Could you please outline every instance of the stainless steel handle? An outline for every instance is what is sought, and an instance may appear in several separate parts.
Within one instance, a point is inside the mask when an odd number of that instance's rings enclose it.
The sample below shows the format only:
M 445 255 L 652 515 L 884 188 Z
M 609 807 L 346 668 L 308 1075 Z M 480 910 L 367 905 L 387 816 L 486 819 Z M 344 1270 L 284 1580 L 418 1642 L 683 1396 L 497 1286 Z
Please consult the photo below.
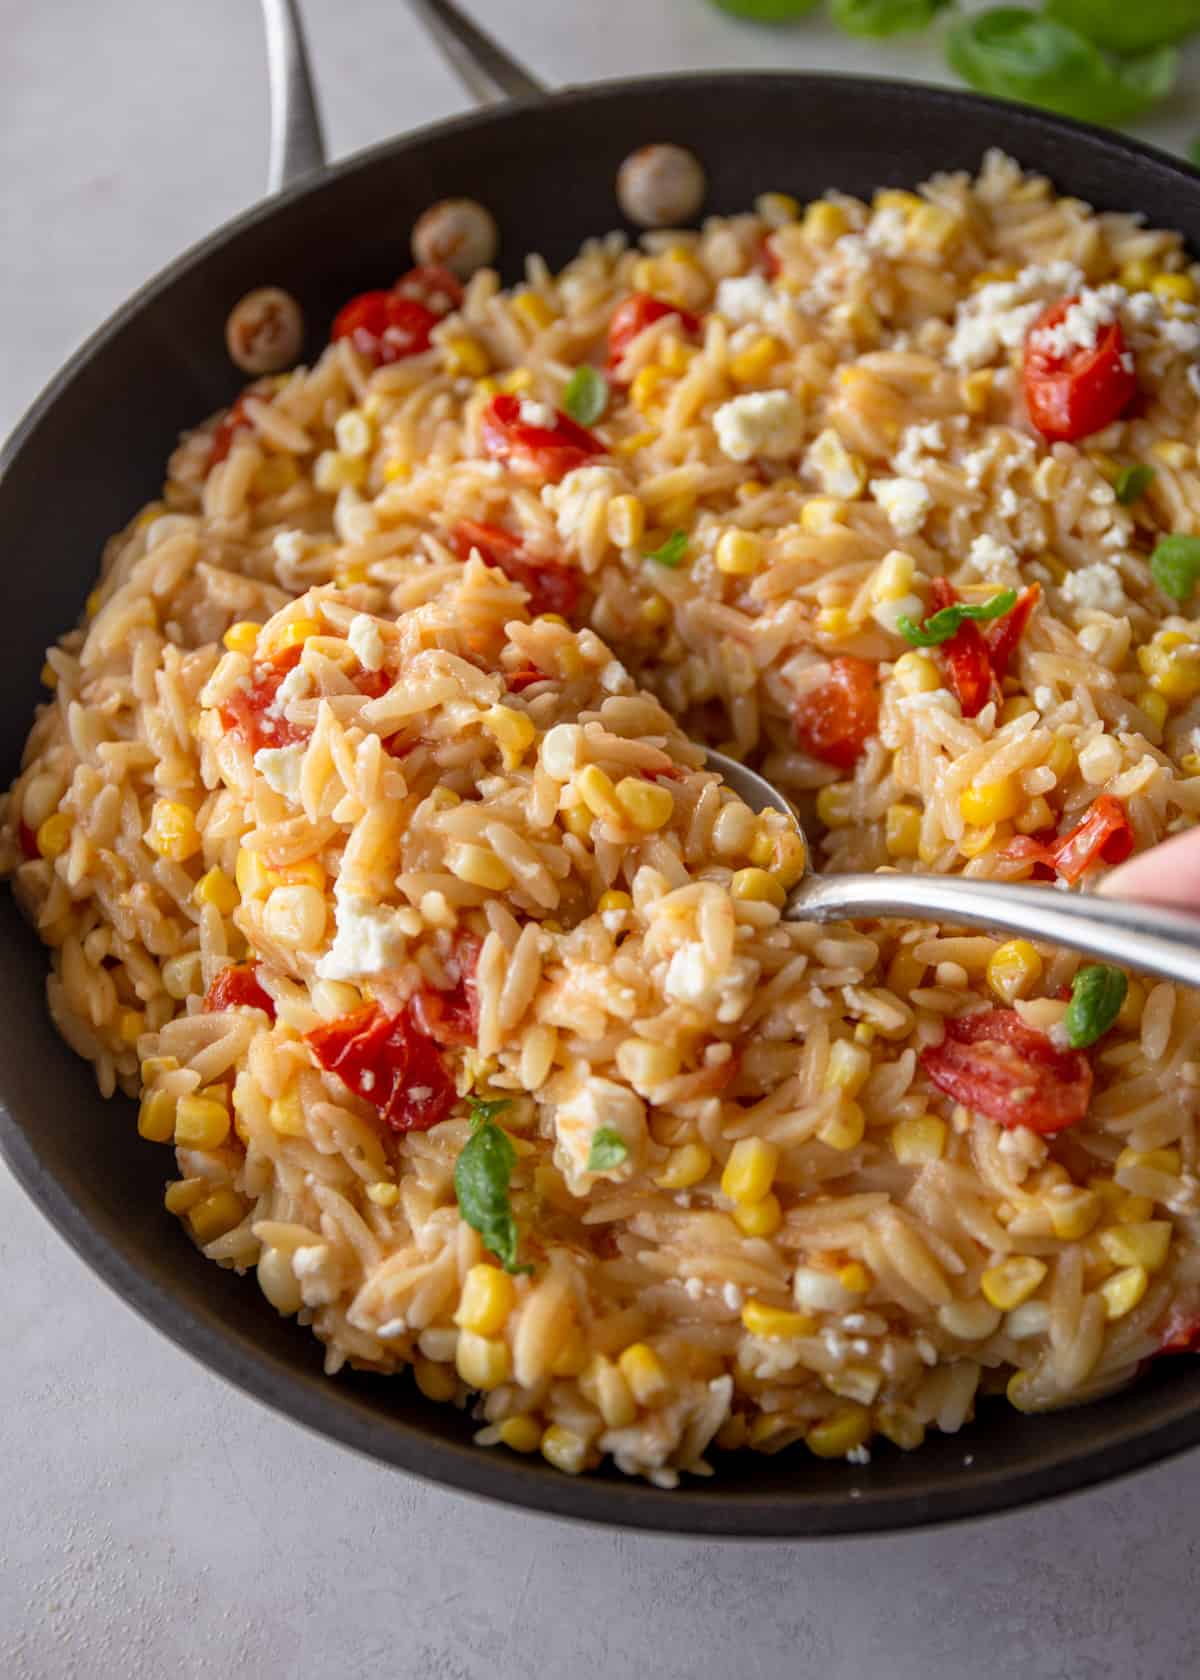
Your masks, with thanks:
M 476 103 L 484 107 L 516 99 L 542 96 L 548 90 L 449 0 L 409 0 L 410 6 L 441 50 L 446 60 Z
M 323 168 L 326 160 L 324 140 L 301 19 L 295 0 L 261 0 L 266 39 L 270 93 L 270 132 L 268 174 L 268 192 L 276 193 Z
M 827 920 L 906 916 L 1017 933 L 1107 959 L 1122 966 L 1200 988 L 1200 917 L 1144 903 L 971 878 L 885 873 L 808 876 L 794 892 L 783 914 L 790 920 Z

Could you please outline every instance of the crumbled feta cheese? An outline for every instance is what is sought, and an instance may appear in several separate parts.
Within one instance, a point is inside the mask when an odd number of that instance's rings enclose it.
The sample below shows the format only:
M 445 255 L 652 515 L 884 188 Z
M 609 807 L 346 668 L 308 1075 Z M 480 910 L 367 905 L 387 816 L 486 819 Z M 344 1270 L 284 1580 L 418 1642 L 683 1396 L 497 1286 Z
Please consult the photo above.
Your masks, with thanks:
M 713 421 L 720 449 L 728 458 L 744 463 L 756 455 L 765 459 L 777 459 L 798 454 L 804 438 L 804 406 L 798 399 L 785 391 L 773 390 L 743 394 L 725 403 L 716 411 Z
M 302 767 L 307 748 L 305 743 L 295 743 L 281 748 L 262 747 L 254 755 L 254 767 L 272 790 L 293 803 L 298 803 Z
M 740 1311 L 744 1303 L 744 1295 L 742 1289 L 730 1282 L 726 1282 L 722 1289 L 722 1298 L 725 1305 L 728 1309 L 736 1312 Z
M 908 476 L 918 473 L 929 455 L 940 453 L 946 446 L 943 428 L 940 422 L 935 421 L 927 424 L 914 424 L 906 427 L 902 435 L 900 447 L 892 459 L 898 473 Z
M 1000 568 L 1007 568 L 1016 564 L 1016 556 L 1011 547 L 1000 543 L 989 534 L 985 533 L 974 539 L 968 553 L 968 561 L 981 576 Z
M 1083 288 L 1060 321 L 1052 326 L 1040 328 L 1033 337 L 1033 346 L 1039 352 L 1057 360 L 1066 360 L 1075 350 L 1090 351 L 1096 349 L 1101 332 L 1115 320 L 1117 312 L 1113 300 L 1090 288 Z
M 1134 324 L 1142 326 L 1150 325 L 1156 321 L 1161 312 L 1158 300 L 1152 292 L 1145 290 L 1131 294 L 1126 300 L 1125 313 Z
M 309 672 L 299 663 L 287 673 L 276 691 L 273 708 L 281 712 L 294 701 L 304 698 L 310 692 L 312 679 Z
M 336 934 L 330 949 L 315 965 L 316 978 L 328 980 L 352 980 L 362 976 L 385 973 L 399 966 L 406 954 L 406 920 L 400 911 L 376 905 L 364 896 L 341 895 L 336 898 Z
M 571 550 L 583 546 L 586 530 L 594 524 L 598 510 L 602 518 L 609 502 L 628 488 L 627 481 L 621 473 L 610 467 L 590 465 L 573 469 L 558 483 L 544 486 L 541 495 L 542 502 L 554 515 L 558 534 L 563 546 Z
M 905 212 L 896 206 L 887 206 L 875 212 L 865 231 L 864 237 L 868 245 L 890 257 L 898 257 L 904 254 L 908 247 L 908 224 Z
M 871 1461 L 871 1451 L 866 1445 L 859 1445 L 849 1449 L 845 1455 L 846 1461 L 856 1465 L 868 1465 Z
M 1125 608 L 1125 596 L 1119 574 L 1110 562 L 1097 561 L 1066 575 L 1061 586 L 1062 593 L 1069 601 L 1082 608 L 1118 613 Z
M 519 418 L 523 424 L 533 427 L 545 429 L 553 429 L 556 422 L 555 410 L 548 404 L 529 399 L 522 399 L 519 406 Z
M 699 1277 L 689 1276 L 684 1283 L 684 1291 L 690 1300 L 697 1301 L 703 1297 L 705 1291 L 703 1282 Z
M 723 278 L 718 285 L 715 302 L 716 311 L 737 325 L 759 323 L 776 327 L 785 302 L 768 281 L 758 274 Z
M 405 1317 L 399 1316 L 388 1320 L 379 1326 L 375 1333 L 382 1339 L 389 1339 L 401 1336 L 407 1332 L 408 1326 Z
M 807 473 L 814 477 L 825 494 L 842 499 L 852 499 L 859 494 L 865 481 L 865 473 L 860 463 L 849 452 L 837 431 L 826 427 L 813 442 L 804 459 L 804 467 Z
M 895 533 L 901 538 L 913 536 L 921 529 L 933 504 L 933 498 L 928 488 L 921 480 L 908 477 L 895 477 L 871 480 L 870 489 L 877 504 L 884 510 Z
M 1194 353 L 1200 346 L 1200 324 L 1193 320 L 1174 317 L 1168 317 L 1163 320 L 1161 329 L 1163 338 L 1175 349 L 1188 353 Z
M 573 1194 L 582 1195 L 595 1178 L 625 1179 L 636 1169 L 646 1134 L 645 1107 L 640 1097 L 623 1085 L 601 1078 L 591 1077 L 585 1079 L 568 1099 L 558 1104 L 554 1119 L 556 1141 L 554 1159 Z M 627 1154 L 621 1162 L 602 1173 L 591 1172 L 588 1166 L 595 1134 L 602 1128 L 615 1132 L 626 1144 Z
M 370 672 L 378 671 L 383 667 L 385 650 L 383 639 L 376 620 L 366 614 L 358 614 L 352 619 L 347 636 L 347 641 L 363 669 Z
M 1053 709 L 1057 703 L 1053 690 L 1045 685 L 1037 685 L 1034 690 L 1033 698 L 1036 708 L 1043 714 Z
M 946 361 L 953 367 L 965 370 L 982 366 L 995 359 L 1001 352 L 1021 347 L 1029 329 L 1050 300 L 1078 292 L 1084 276 L 1073 264 L 1058 261 L 1043 265 L 1030 265 L 1011 282 L 995 282 L 984 286 L 958 305 L 954 330 L 946 352 Z
M 1189 387 L 1194 395 L 1200 398 L 1200 363 L 1194 362 L 1187 367 L 1186 376 Z
M 287 529 L 276 533 L 272 541 L 272 546 L 277 559 L 283 564 L 297 564 L 303 557 L 308 541 L 307 533 L 297 529 Z
M 712 1012 L 720 1023 L 737 1021 L 748 1005 L 751 992 L 759 972 L 759 965 L 750 958 L 734 957 L 719 969 L 715 967 L 701 941 L 688 941 L 676 948 L 669 962 L 664 984 L 664 993 L 674 1001 L 690 1004 L 706 1012 Z

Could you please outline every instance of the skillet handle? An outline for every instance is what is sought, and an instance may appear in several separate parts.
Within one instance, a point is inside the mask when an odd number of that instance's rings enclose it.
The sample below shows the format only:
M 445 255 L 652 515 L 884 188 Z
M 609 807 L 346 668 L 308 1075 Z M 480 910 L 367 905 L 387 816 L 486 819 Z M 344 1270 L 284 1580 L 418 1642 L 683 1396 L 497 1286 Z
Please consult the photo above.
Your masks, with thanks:
M 517 99 L 542 97 L 548 90 L 462 12 L 451 0 L 409 0 L 410 7 L 440 49 L 447 62 L 478 106 L 485 107 Z
M 295 0 L 261 0 L 266 39 L 270 93 L 270 132 L 268 174 L 268 193 L 277 193 L 325 167 L 326 158 L 321 119 L 316 100 L 302 23 Z

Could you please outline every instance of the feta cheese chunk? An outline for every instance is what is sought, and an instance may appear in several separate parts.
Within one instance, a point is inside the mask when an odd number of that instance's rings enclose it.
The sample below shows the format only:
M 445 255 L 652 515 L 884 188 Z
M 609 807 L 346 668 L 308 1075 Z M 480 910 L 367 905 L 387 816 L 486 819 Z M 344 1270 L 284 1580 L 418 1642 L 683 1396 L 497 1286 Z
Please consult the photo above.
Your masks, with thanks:
M 556 422 L 555 410 L 548 404 L 529 399 L 522 399 L 519 406 L 519 419 L 524 425 L 544 429 L 553 429 Z
M 871 480 L 870 488 L 876 502 L 885 512 L 897 536 L 904 538 L 915 535 L 921 528 L 933 504 L 933 498 L 927 486 L 920 480 L 908 476 Z
M 384 641 L 376 621 L 368 614 L 358 614 L 352 619 L 347 636 L 347 641 L 364 670 L 374 672 L 382 669 L 385 654 Z
M 1127 603 L 1119 574 L 1112 565 L 1104 561 L 1097 561 L 1066 575 L 1061 586 L 1062 594 L 1077 607 L 1116 614 L 1124 611 Z
M 299 792 L 303 762 L 307 748 L 305 743 L 299 742 L 280 748 L 263 747 L 254 754 L 254 767 L 272 790 L 292 803 L 299 803 Z
M 642 1152 L 646 1135 L 645 1107 L 641 1099 L 627 1087 L 602 1078 L 590 1077 L 569 1097 L 557 1106 L 554 1123 L 556 1138 L 554 1160 L 574 1195 L 586 1194 L 589 1184 L 597 1178 L 616 1179 L 628 1178 L 635 1171 Z M 626 1145 L 627 1153 L 622 1161 L 601 1173 L 589 1172 L 588 1163 L 596 1133 L 602 1129 L 615 1133 Z
M 282 713 L 289 704 L 305 697 L 310 693 L 312 680 L 309 672 L 300 663 L 287 673 L 277 689 L 272 709 Z
M 401 912 L 374 904 L 364 897 L 346 895 L 336 898 L 336 935 L 330 949 L 315 966 L 316 978 L 327 980 L 349 980 L 392 971 L 404 961 L 407 945 Z
M 772 327 L 778 325 L 781 314 L 787 305 L 770 283 L 758 274 L 723 278 L 718 285 L 715 303 L 716 311 L 736 325 L 759 323 Z
M 743 394 L 723 404 L 715 413 L 713 421 L 720 449 L 730 459 L 743 463 L 756 456 L 766 459 L 779 459 L 798 454 L 804 439 L 804 406 L 797 398 L 784 391 L 771 390 Z
M 738 1020 L 749 1003 L 751 993 L 759 972 L 759 965 L 750 958 L 735 957 L 719 969 L 713 965 L 703 944 L 698 941 L 689 941 L 678 946 L 671 956 L 664 984 L 666 997 L 714 1015 L 719 1022 L 728 1023 Z

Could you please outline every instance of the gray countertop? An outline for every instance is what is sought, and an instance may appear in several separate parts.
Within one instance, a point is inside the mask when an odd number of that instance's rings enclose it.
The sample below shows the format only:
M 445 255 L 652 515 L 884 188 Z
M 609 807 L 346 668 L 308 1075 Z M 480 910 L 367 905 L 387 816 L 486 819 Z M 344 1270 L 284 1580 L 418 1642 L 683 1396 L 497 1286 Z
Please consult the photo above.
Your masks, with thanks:
M 975 1680 L 1163 1680 L 1195 1670 L 1195 1584 L 1200 1571 L 1200 1459 L 1196 1455 L 1096 1493 L 967 1528 L 878 1541 L 738 1547 L 627 1537 L 494 1509 L 373 1466 L 282 1421 L 217 1381 L 129 1313 L 72 1256 L 0 1169 L 0 1244 L 7 1336 L 0 1385 L 0 1457 L 7 1468 L 0 1531 L 0 1674 L 12 1680 L 245 1676 L 314 1680 L 336 1675 L 472 1680 L 653 1674 L 659 1680 L 817 1675 L 827 1680 L 935 1680 L 967 1673 Z M 70 349 L 149 273 L 260 192 L 265 154 L 263 67 L 257 8 L 248 0 L 165 7 L 150 0 L 0 0 L 0 209 L 6 236 L 0 272 L 0 432 L 9 426 Z M 942 77 L 931 48 L 851 43 L 820 24 L 781 34 L 742 28 L 694 0 L 477 0 L 476 13 L 550 82 L 576 81 L 649 67 L 794 64 Z M 338 153 L 462 108 L 460 92 L 395 0 L 308 1 L 331 144 Z M 1200 120 L 1181 98 L 1141 131 L 1161 144 L 1182 146 Z

